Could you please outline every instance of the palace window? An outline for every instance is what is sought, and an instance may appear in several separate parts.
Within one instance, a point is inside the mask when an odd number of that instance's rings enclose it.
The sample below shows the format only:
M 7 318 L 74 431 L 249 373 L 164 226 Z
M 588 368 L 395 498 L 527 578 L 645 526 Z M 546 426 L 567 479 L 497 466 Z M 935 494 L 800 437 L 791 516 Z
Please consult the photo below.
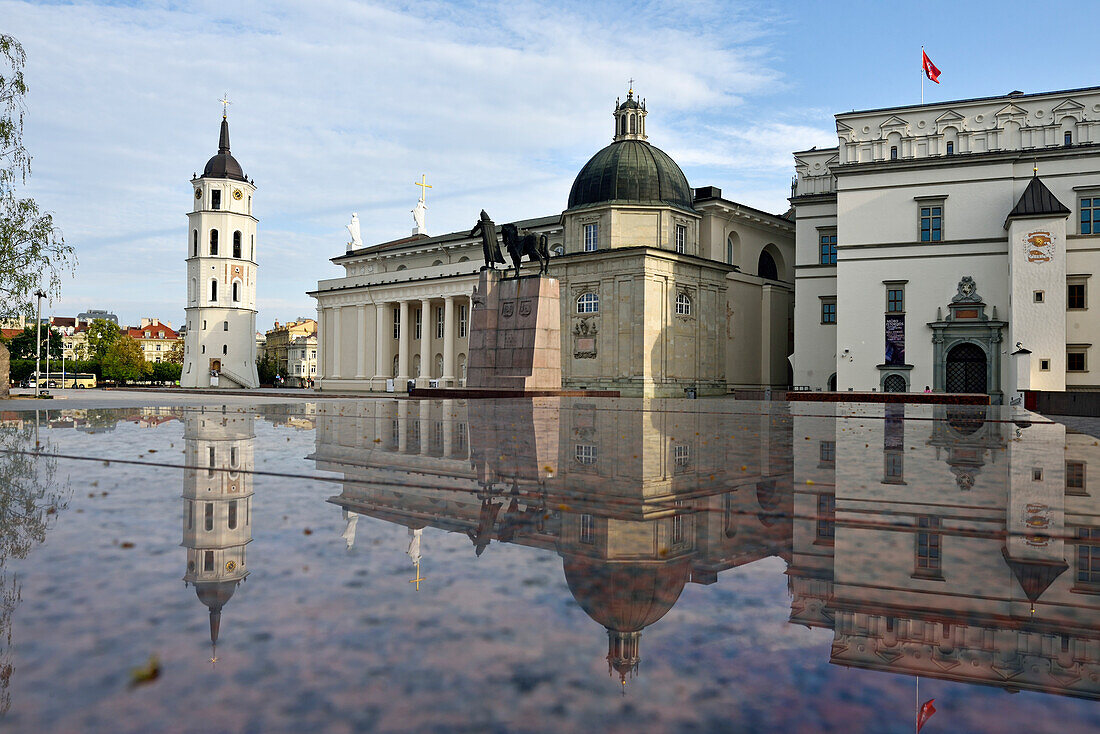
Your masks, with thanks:
M 830 297 L 821 297 L 821 324 L 837 324 L 837 319 L 836 296 Z
M 1087 308 L 1087 285 L 1085 279 L 1071 279 L 1067 286 L 1067 310 L 1083 310 Z
M 1086 496 L 1085 471 L 1085 463 L 1078 461 L 1066 461 L 1065 466 L 1065 494 L 1070 495 Z
M 939 204 L 920 206 L 920 241 L 925 242 L 938 242 L 942 240 L 942 203 L 937 203 Z
M 1041 290 L 1034 290 L 1033 293 L 1033 301 L 1036 303 L 1043 303 L 1045 300 L 1045 291 Z
M 211 203 L 212 209 L 216 210 L 220 210 L 221 206 L 221 191 L 217 189 L 211 190 Z
M 1072 531 L 1076 547 L 1075 560 L 1075 587 L 1091 587 L 1094 591 L 1100 584 L 1100 527 L 1075 527 Z
M 393 316 L 393 339 L 400 339 L 400 308 L 395 306 L 392 310 Z
M 212 229 L 210 232 L 210 255 L 218 255 L 218 230 Z
M 949 140 L 946 144 L 946 154 L 949 156 L 954 154 L 954 142 Z
M 685 253 L 686 239 L 686 226 L 680 225 L 676 225 L 675 232 L 675 248 L 676 252 L 681 254 Z
M 898 160 L 898 146 L 890 146 L 890 160 Z
M 416 309 L 414 319 L 414 339 L 420 339 L 422 335 L 422 323 L 423 309 Z
M 834 464 L 836 455 L 836 441 L 820 441 L 819 448 L 819 461 L 824 464 Z
M 942 545 L 942 519 L 935 517 L 922 516 L 918 518 L 915 542 L 915 576 L 938 578 L 942 577 L 942 559 L 941 555 Z
M 681 292 L 677 294 L 675 302 L 675 311 L 677 315 L 690 315 L 692 310 L 692 304 L 690 296 L 686 293 Z
M 819 494 L 817 498 L 817 508 L 816 521 L 815 542 L 822 543 L 832 543 L 835 538 L 835 494 Z
M 445 324 L 444 319 L 444 311 L 443 307 L 435 307 L 436 325 L 436 339 L 444 339 Z
M 1090 197 L 1080 199 L 1080 234 L 1084 235 L 1089 234 L 1100 234 L 1100 196 L 1088 196 Z
M 892 285 L 887 288 L 887 313 L 904 313 L 904 288 L 899 285 Z
M 590 514 L 582 514 L 580 520 L 580 542 L 586 544 L 594 544 L 594 517 Z
M 589 444 L 575 444 L 575 459 L 578 464 L 587 465 L 597 464 L 598 458 L 598 446 Z
M 1050 365 L 1051 360 L 1048 358 L 1041 358 L 1039 361 L 1040 367 L 1040 371 L 1050 371 L 1051 368 Z
M 835 265 L 837 261 L 837 236 L 835 231 L 824 231 L 819 234 L 819 264 Z
M 1086 362 L 1087 347 L 1071 345 L 1067 347 L 1067 364 L 1066 366 L 1067 372 L 1087 372 L 1087 360 Z
M 241 231 L 234 231 L 233 238 L 233 247 L 232 252 L 234 258 L 240 259 L 242 256 Z
M 596 251 L 599 245 L 598 236 L 599 227 L 598 223 L 594 223 L 584 225 L 584 251 L 589 252 Z
M 1070 146 L 1073 144 L 1072 135 L 1072 131 L 1066 131 L 1064 134 L 1064 146 Z
M 465 304 L 461 304 L 458 308 L 458 334 L 459 338 L 465 338 L 467 335 L 467 308 Z
M 587 292 L 580 296 L 577 302 L 577 313 L 595 313 L 599 312 L 599 299 L 597 294 L 591 292 Z

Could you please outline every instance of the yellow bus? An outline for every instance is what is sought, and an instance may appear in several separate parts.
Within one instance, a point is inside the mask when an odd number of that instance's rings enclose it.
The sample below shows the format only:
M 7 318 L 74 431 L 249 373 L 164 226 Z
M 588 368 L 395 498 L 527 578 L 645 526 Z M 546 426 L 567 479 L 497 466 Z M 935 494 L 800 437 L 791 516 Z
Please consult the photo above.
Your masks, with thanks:
M 96 375 L 92 373 L 66 373 L 63 378 L 61 374 L 51 374 L 46 384 L 51 388 L 95 388 L 97 385 Z

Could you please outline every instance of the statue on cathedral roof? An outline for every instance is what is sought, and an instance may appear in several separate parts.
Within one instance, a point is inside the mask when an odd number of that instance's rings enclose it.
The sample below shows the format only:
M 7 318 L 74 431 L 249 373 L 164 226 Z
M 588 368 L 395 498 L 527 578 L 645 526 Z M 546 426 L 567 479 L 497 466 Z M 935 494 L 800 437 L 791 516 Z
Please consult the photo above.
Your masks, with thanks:
M 346 227 L 351 239 L 348 244 L 348 251 L 364 247 L 361 237 L 360 224 L 357 213 L 352 212 L 351 221 Z

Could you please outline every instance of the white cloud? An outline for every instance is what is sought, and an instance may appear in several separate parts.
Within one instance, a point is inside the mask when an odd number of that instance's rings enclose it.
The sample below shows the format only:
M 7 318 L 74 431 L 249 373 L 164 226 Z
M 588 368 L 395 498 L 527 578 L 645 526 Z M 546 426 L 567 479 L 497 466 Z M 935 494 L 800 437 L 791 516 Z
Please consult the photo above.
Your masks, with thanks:
M 408 233 L 419 173 L 429 174 L 429 229 L 437 233 L 467 227 L 483 206 L 499 221 L 560 212 L 579 165 L 610 140 L 612 103 L 631 76 L 649 101 L 651 141 L 677 157 L 694 185 L 720 184 L 728 195 L 764 209 L 784 210 L 791 151 L 817 142 L 819 133 L 799 119 L 773 126 L 766 121 L 789 114 L 775 105 L 762 115 L 754 101 L 773 96 L 784 84 L 772 58 L 770 28 L 777 21 L 755 6 L 706 3 L 548 6 L 536 3 L 375 5 L 334 0 L 304 4 L 281 2 L 115 5 L 41 5 L 0 0 L 0 17 L 29 52 L 27 143 L 36 160 L 30 192 L 52 211 L 81 258 L 77 281 L 67 283 L 61 311 L 75 312 L 77 304 L 117 309 L 127 322 L 145 315 L 179 320 L 182 316 L 189 178 L 215 152 L 220 94 L 229 91 L 232 150 L 258 186 L 254 209 L 261 221 L 258 254 L 261 266 L 258 328 L 314 310 L 306 291 L 339 272 L 326 260 L 343 250 L 343 224 L 353 209 L 362 217 L 364 240 L 382 241 Z

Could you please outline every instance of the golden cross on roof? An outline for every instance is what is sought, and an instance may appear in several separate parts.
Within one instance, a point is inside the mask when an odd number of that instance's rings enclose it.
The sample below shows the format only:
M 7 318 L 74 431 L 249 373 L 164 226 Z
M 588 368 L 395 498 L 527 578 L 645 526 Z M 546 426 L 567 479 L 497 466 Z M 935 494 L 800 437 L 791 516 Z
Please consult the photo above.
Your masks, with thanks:
M 422 180 L 419 182 L 414 182 L 414 185 L 421 186 L 421 191 L 420 200 L 422 203 L 425 199 L 426 188 L 432 188 L 432 186 L 426 183 L 426 174 L 422 174 Z
M 228 93 L 226 92 L 221 100 L 219 100 L 223 105 L 223 118 L 227 116 L 227 107 L 232 103 L 228 99 Z
M 633 87 L 634 79 L 630 77 L 629 81 L 629 85 L 628 94 L 632 95 L 633 91 Z
M 416 572 L 416 578 L 409 580 L 409 583 L 416 583 L 416 591 L 419 591 L 419 585 L 421 581 L 425 581 L 426 578 L 420 576 L 420 564 L 419 562 L 415 564 Z

